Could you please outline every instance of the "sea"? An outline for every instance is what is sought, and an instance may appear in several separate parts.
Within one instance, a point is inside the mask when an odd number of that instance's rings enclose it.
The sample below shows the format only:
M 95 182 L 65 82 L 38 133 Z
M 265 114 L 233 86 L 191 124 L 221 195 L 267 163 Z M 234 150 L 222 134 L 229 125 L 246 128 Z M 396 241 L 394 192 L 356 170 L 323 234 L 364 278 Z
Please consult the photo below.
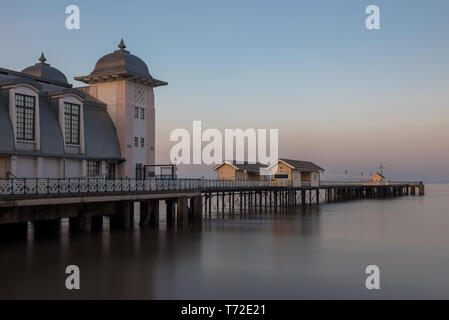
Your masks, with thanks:
M 109 230 L 106 218 L 103 231 L 75 233 L 69 231 L 68 221 L 63 220 L 60 229 L 42 233 L 29 223 L 28 232 L 21 237 L 0 239 L 0 299 L 281 299 L 449 299 L 449 184 L 425 184 L 426 196 L 407 196 L 387 199 L 355 200 L 286 209 L 264 209 L 260 211 L 225 213 L 205 218 L 201 224 L 181 227 L 167 226 L 162 214 L 159 228 L 133 226 L 129 229 Z M 66 285 L 70 272 L 66 273 L 68 266 L 76 266 L 79 271 L 79 290 L 69 290 Z M 378 285 L 375 289 L 366 284 L 372 275 L 369 266 L 375 266 Z

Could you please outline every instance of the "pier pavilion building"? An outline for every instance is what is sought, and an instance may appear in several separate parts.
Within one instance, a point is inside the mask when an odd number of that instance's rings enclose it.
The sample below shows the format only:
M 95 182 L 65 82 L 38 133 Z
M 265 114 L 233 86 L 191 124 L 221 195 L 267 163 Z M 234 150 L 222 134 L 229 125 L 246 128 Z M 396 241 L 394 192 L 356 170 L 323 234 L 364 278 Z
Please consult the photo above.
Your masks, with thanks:
M 39 62 L 19 72 L 0 68 L 0 178 L 54 178 L 99 177 L 113 178 L 122 177 L 134 178 L 142 175 L 141 168 L 152 168 L 155 162 L 155 119 L 154 88 L 168 84 L 152 77 L 145 62 L 128 51 L 122 39 L 117 50 L 100 58 L 89 75 L 76 77 L 76 80 L 86 83 L 84 87 L 73 88 L 63 73 L 49 64 L 42 53 Z
M 260 174 L 260 169 L 268 166 L 260 163 L 254 163 L 231 161 L 224 161 L 217 166 L 212 169 L 217 172 L 218 178 L 219 180 L 238 181 L 236 180 L 259 181 L 263 178 Z
M 297 186 L 303 185 L 318 186 L 320 185 L 320 173 L 324 171 L 324 169 L 310 161 L 295 160 L 282 158 L 271 164 L 268 169 L 271 171 L 274 182 L 275 181 L 281 181 L 286 180 L 291 181 L 292 185 Z
M 295 160 L 282 158 L 268 166 L 260 163 L 254 163 L 231 161 L 224 161 L 212 169 L 217 172 L 218 180 L 224 180 L 237 181 L 241 180 L 252 181 L 268 180 L 277 181 L 287 181 L 296 186 L 306 185 L 311 186 L 320 186 L 320 173 L 324 171 L 324 169 L 310 161 Z M 261 174 L 261 171 L 265 171 L 265 174 Z

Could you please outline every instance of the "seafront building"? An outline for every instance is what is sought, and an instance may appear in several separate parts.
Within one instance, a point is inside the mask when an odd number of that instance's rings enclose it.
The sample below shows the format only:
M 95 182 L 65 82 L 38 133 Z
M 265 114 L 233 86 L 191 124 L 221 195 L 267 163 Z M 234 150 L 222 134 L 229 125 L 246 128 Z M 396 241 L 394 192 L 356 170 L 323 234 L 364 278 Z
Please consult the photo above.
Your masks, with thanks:
M 224 161 L 219 165 L 213 168 L 217 173 L 219 180 L 241 181 L 245 180 L 252 181 L 268 180 L 277 181 L 285 181 L 290 183 L 294 186 L 299 186 L 303 185 L 316 186 L 320 186 L 320 173 L 324 171 L 324 169 L 310 161 L 295 160 L 282 158 L 270 165 L 266 165 L 259 163 L 254 163 L 231 161 Z
M 268 166 L 260 163 L 255 163 L 232 161 L 224 161 L 217 166 L 212 169 L 217 172 L 218 180 L 239 181 L 243 180 L 254 181 L 258 181 L 264 178 L 260 173 L 260 169 L 268 168 L 266 167 Z
M 314 186 L 320 186 L 320 173 L 324 172 L 324 169 L 310 161 L 295 160 L 289 159 L 281 158 L 269 166 L 269 170 L 272 172 L 273 180 L 276 181 L 291 181 L 293 186 L 307 185 Z
M 76 88 L 69 84 L 65 75 L 47 62 L 43 53 L 39 59 L 39 62 L 19 72 L 0 68 L 0 178 L 47 178 L 102 177 L 112 179 L 120 177 L 138 178 L 151 175 L 155 161 L 155 119 L 154 88 L 168 84 L 152 77 L 145 62 L 125 49 L 126 47 L 122 39 L 117 50 L 100 58 L 89 75 L 76 77 L 76 80 L 84 82 L 87 86 Z
M 385 180 L 385 176 L 383 176 L 383 174 L 377 172 L 373 174 L 370 177 L 370 181 L 373 182 L 379 182 L 379 183 L 384 181 Z

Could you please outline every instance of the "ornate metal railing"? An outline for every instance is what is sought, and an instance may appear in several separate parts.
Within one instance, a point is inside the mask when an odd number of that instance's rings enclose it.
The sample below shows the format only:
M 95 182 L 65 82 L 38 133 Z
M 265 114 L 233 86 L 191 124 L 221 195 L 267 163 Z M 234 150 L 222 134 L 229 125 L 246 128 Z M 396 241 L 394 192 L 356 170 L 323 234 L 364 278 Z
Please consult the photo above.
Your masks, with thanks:
M 322 186 L 352 186 L 356 185 L 363 186 L 385 186 L 392 185 L 390 186 L 399 185 L 418 185 L 424 183 L 420 181 L 402 181 L 404 182 L 396 181 L 382 181 L 378 182 L 367 180 L 361 180 L 359 181 L 321 181 L 320 184 Z
M 109 180 L 101 178 L 14 178 L 12 179 L 0 179 L 0 195 L 4 195 L 63 194 L 89 193 L 132 192 L 147 192 L 193 190 L 202 191 L 213 190 L 223 188 L 255 188 L 277 186 L 289 186 L 289 181 L 232 181 L 216 180 L 194 179 L 125 179 Z
M 292 187 L 291 181 L 273 181 L 269 180 L 257 181 L 237 181 L 194 179 L 178 178 L 180 179 L 161 179 L 153 178 L 144 180 L 142 179 L 125 179 L 109 180 L 102 178 L 15 178 L 11 179 L 0 179 L 0 196 L 11 195 L 21 195 L 66 194 L 126 192 L 145 192 L 172 191 L 216 191 L 222 189 L 252 189 L 264 187 Z M 415 185 L 422 184 L 422 182 L 379 182 L 357 181 L 321 181 L 320 187 L 333 186 L 331 187 L 361 185 L 366 186 L 371 185 Z M 302 183 L 301 187 L 309 187 L 310 183 Z

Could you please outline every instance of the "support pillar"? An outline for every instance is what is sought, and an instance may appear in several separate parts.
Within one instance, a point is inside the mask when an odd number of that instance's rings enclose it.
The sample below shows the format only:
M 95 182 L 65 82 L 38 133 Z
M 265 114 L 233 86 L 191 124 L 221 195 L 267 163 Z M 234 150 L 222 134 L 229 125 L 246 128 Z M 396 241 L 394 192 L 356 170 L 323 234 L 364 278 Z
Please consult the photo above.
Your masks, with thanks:
M 174 223 L 175 207 L 175 201 L 170 199 L 171 200 L 166 200 L 166 221 L 167 225 L 171 225 Z
M 179 197 L 181 198 L 177 198 L 177 225 L 187 225 L 188 221 L 188 201 L 187 197 Z
M 0 238 L 8 239 L 11 238 L 22 238 L 26 237 L 28 228 L 28 223 L 26 222 L 20 222 L 18 223 L 12 223 L 0 224 Z
M 45 220 L 35 221 L 33 222 L 35 234 L 54 234 L 59 232 L 60 230 L 61 222 L 60 218 L 55 220 Z
M 192 210 L 193 214 L 193 222 L 197 223 L 201 223 L 202 219 L 202 205 L 201 196 L 196 196 L 191 199 L 191 205 L 193 206 Z
M 420 184 L 419 187 L 419 195 L 422 196 L 425 194 L 425 189 L 424 184 Z
M 139 225 L 142 226 L 150 225 L 151 226 L 157 226 L 159 223 L 159 200 L 149 200 L 145 201 L 141 201 L 141 209 L 140 220 Z
M 110 217 L 110 224 L 112 228 L 128 228 L 132 226 L 134 222 L 134 203 L 131 201 L 120 201 L 115 204 L 115 214 Z

